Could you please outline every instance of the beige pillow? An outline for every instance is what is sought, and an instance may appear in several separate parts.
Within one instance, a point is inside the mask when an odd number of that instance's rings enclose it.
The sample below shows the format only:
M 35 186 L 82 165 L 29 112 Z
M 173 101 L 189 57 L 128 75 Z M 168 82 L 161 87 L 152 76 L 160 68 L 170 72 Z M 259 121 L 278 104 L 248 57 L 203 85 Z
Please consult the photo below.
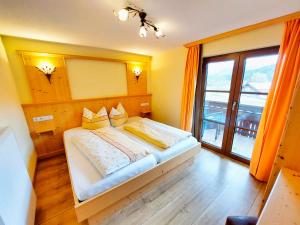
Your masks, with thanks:
M 82 122 L 82 127 L 86 129 L 92 130 L 96 129 L 110 126 L 110 122 L 108 116 L 107 111 L 105 107 L 102 107 L 98 112 L 97 114 L 96 114 L 88 109 L 86 108 L 83 109 Z
M 116 127 L 121 125 L 127 122 L 128 118 L 128 115 L 126 111 L 122 105 L 123 104 L 119 103 L 116 110 L 114 107 L 113 107 L 110 112 L 109 116 L 110 120 L 112 126 Z

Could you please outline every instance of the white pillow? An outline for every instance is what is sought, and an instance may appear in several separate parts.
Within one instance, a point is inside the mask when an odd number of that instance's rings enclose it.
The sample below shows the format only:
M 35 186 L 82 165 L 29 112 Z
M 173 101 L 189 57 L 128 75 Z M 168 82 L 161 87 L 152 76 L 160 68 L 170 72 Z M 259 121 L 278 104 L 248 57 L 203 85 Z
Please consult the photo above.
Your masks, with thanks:
M 116 110 L 113 106 L 112 108 L 109 115 L 110 121 L 112 126 L 116 127 L 121 125 L 128 121 L 128 115 L 126 111 L 122 105 L 123 104 L 119 103 Z
M 126 112 L 122 104 L 119 102 L 117 106 L 117 110 L 122 114 L 125 114 Z
M 100 116 L 108 116 L 108 114 L 106 108 L 107 107 L 102 107 L 98 112 L 97 114 Z
M 110 112 L 109 117 L 111 118 L 115 116 L 118 116 L 123 114 L 125 113 L 122 113 L 118 110 L 113 107 L 112 108 Z
M 92 130 L 96 129 L 110 126 L 110 122 L 108 116 L 107 111 L 105 107 L 102 107 L 96 114 L 90 110 L 86 108 L 83 109 L 82 122 L 82 126 L 83 128 Z

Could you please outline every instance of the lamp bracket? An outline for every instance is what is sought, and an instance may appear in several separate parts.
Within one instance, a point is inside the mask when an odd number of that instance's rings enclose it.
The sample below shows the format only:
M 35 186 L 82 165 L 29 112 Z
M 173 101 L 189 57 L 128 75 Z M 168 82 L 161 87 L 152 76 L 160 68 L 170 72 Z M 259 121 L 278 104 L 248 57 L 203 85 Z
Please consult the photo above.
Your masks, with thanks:
M 52 73 L 46 73 L 38 67 L 36 65 L 36 67 L 41 73 L 45 75 L 50 84 L 51 84 L 51 80 L 52 74 L 53 73 L 56 71 L 56 69 L 55 67 L 53 71 L 52 72 Z

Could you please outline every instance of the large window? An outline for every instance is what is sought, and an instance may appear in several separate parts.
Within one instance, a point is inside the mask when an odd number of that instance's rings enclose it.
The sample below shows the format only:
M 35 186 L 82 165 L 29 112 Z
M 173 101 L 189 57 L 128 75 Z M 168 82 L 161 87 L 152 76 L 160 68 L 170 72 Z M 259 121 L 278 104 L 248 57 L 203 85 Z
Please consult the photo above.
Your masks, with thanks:
M 202 73 L 197 86 L 198 89 L 196 98 L 199 103 L 195 115 L 201 115 L 195 121 L 195 127 L 199 129 L 198 134 L 203 146 L 216 150 L 248 163 L 252 152 L 260 119 L 272 81 L 277 60 L 278 47 L 267 48 L 207 58 L 203 59 L 203 66 Z

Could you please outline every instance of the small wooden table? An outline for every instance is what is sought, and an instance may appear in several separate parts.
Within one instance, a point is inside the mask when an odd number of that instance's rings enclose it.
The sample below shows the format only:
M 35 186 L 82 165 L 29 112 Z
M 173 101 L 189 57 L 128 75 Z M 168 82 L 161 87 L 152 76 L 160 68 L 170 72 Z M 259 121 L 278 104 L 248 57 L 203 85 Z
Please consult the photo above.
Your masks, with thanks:
M 300 173 L 286 168 L 282 168 L 279 174 L 273 187 L 269 197 L 266 203 L 259 219 L 257 225 L 300 225 Z

